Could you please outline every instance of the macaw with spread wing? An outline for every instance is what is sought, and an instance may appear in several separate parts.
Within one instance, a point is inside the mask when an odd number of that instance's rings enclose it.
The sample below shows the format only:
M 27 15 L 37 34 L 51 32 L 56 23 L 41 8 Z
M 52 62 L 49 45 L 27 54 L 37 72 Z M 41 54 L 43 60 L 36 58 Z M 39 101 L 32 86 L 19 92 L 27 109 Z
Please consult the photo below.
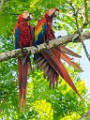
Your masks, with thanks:
M 58 46 L 57 46 L 53 48 L 46 50 L 43 51 L 39 53 L 36 53 L 34 56 L 35 63 L 37 64 L 37 67 L 41 69 L 42 70 L 43 70 L 45 78 L 47 77 L 50 81 L 50 82 L 49 86 L 52 87 L 57 86 L 58 82 L 59 75 L 63 78 L 76 93 L 80 96 L 80 95 L 77 90 L 69 74 L 63 64 L 61 60 L 61 59 L 73 66 L 75 68 L 81 71 L 83 70 L 79 67 L 79 65 L 72 61 L 72 60 L 67 54 L 77 57 L 82 57 L 80 56 L 67 48 L 61 45 L 60 45 Z M 38 45 L 45 42 L 46 42 L 47 44 L 48 40 L 52 40 L 56 38 L 55 37 L 54 33 L 52 29 L 52 24 L 53 18 L 57 16 L 59 14 L 59 10 L 57 8 L 53 8 L 49 10 L 48 10 L 44 16 L 44 17 L 39 20 L 35 28 L 35 40 L 33 44 L 36 45 Z
M 14 33 L 15 41 L 15 49 L 20 48 L 22 49 L 22 53 L 23 52 L 23 48 L 26 47 L 32 46 L 33 36 L 33 31 L 32 26 L 28 24 L 28 20 L 29 22 L 32 18 L 32 14 L 28 12 L 26 12 L 22 13 L 20 16 L 19 14 L 18 20 L 14 28 L 13 35 Z M 20 103 L 20 110 L 22 110 L 22 109 L 23 104 L 25 108 L 26 105 L 26 86 L 27 80 L 28 70 L 29 66 L 31 69 L 31 65 L 29 56 L 25 56 L 25 55 L 22 57 L 18 57 L 18 75 L 19 87 Z

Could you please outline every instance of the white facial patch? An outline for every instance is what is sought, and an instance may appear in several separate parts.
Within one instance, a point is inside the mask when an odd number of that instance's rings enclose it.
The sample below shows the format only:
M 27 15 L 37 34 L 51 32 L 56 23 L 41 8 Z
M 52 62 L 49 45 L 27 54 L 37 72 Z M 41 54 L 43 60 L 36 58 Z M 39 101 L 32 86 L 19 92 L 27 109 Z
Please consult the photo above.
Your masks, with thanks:
M 55 11 L 55 15 L 58 16 L 59 12 L 57 11 Z
M 29 16 L 29 12 L 25 12 L 24 14 L 23 12 L 23 16 L 25 19 Z
M 51 10 L 50 8 L 48 15 L 50 16 L 54 13 L 55 9 L 53 7 Z

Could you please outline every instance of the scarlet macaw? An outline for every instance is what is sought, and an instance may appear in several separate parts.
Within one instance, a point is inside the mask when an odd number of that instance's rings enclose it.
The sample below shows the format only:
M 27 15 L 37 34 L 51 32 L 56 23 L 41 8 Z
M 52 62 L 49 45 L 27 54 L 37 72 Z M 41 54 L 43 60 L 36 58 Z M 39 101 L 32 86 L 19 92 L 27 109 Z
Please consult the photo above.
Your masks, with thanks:
M 13 31 L 15 38 L 15 49 L 20 48 L 22 48 L 22 51 L 24 47 L 27 47 L 32 46 L 33 36 L 33 31 L 32 26 L 28 24 L 28 20 L 29 22 L 32 18 L 32 14 L 28 12 L 23 12 L 25 13 L 20 14 L 18 18 L 18 20 L 14 28 L 14 33 Z M 20 104 L 19 102 L 20 106 L 20 110 L 22 110 L 22 108 L 23 104 L 25 108 L 26 104 L 26 85 L 27 81 L 28 67 L 31 67 L 30 59 L 29 56 L 25 56 L 23 57 L 18 57 L 18 74 L 19 88 L 20 102 L 19 100 Z
M 80 96 L 80 95 L 77 90 L 70 76 L 64 66 L 61 60 L 62 59 L 74 67 L 79 70 L 82 70 L 76 63 L 72 61 L 72 60 L 69 56 L 65 55 L 67 54 L 77 57 L 82 57 L 80 56 L 67 48 L 61 45 L 58 46 L 51 49 L 45 50 L 42 52 L 38 53 L 34 55 L 35 62 L 37 65 L 37 67 L 44 71 L 44 75 L 46 79 L 47 76 L 50 81 L 49 87 L 50 85 L 50 87 L 54 87 L 56 85 L 57 87 L 59 75 L 63 78 L 76 93 Z M 48 40 L 52 40 L 56 38 L 55 37 L 54 33 L 52 29 L 52 24 L 53 18 L 57 16 L 59 14 L 59 10 L 56 8 L 51 8 L 51 9 L 47 11 L 43 18 L 40 19 L 37 24 L 35 28 L 35 40 L 33 44 L 36 45 L 38 45 L 44 42 L 48 43 L 47 42 Z

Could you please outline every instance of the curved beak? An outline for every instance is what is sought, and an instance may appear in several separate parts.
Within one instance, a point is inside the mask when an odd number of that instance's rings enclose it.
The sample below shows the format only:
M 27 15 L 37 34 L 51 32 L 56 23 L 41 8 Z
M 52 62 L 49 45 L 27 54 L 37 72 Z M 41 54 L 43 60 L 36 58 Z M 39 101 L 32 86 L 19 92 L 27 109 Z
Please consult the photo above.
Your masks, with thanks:
M 29 13 L 30 19 L 31 21 L 33 18 L 33 17 L 31 13 Z

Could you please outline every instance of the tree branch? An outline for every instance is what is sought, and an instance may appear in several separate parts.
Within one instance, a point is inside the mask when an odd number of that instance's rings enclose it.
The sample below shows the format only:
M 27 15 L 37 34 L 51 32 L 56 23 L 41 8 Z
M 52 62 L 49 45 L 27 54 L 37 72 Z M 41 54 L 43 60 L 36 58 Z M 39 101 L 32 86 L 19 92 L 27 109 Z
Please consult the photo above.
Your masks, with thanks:
M 84 114 L 83 114 L 79 120 L 85 120 L 85 119 L 89 120 L 90 118 L 90 110 L 88 111 Z
M 33 54 L 40 51 L 44 51 L 43 50 L 51 48 L 57 45 L 68 43 L 73 41 L 71 40 L 76 36 L 78 36 L 78 34 L 71 34 L 73 35 L 69 35 L 59 38 L 58 38 L 49 42 L 49 45 L 46 45 L 46 43 L 41 44 L 37 46 L 37 49 L 35 46 L 29 47 L 24 48 L 26 51 L 25 55 L 28 55 Z M 20 49 L 15 49 L 17 50 L 8 51 L 0 54 L 0 62 L 7 60 L 11 58 L 19 57 L 23 56 L 22 50 Z M 83 33 L 82 32 L 81 37 L 83 40 L 88 39 L 90 38 L 90 32 L 86 32 L 88 33 Z

